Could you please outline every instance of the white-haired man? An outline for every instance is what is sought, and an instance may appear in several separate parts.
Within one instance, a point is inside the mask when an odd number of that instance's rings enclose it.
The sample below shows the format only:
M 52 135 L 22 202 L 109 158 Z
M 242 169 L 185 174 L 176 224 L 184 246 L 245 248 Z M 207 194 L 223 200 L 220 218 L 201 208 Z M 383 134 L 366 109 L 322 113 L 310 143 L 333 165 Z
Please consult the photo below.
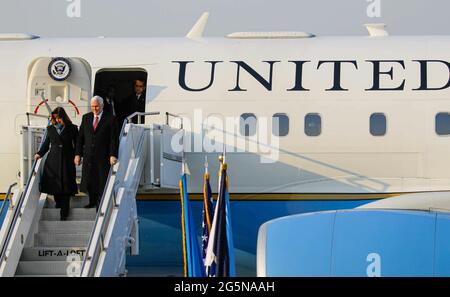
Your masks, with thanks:
M 110 166 L 116 164 L 118 153 L 118 128 L 116 118 L 111 114 L 103 110 L 104 102 L 100 96 L 94 96 L 91 100 L 91 112 L 84 115 L 80 127 L 75 152 L 76 156 L 74 161 L 77 166 L 81 164 L 81 158 L 83 158 L 82 179 L 80 189 L 83 192 L 87 192 L 89 196 L 89 204 L 84 207 L 89 208 L 98 207 L 99 198 L 103 191 L 106 184 Z

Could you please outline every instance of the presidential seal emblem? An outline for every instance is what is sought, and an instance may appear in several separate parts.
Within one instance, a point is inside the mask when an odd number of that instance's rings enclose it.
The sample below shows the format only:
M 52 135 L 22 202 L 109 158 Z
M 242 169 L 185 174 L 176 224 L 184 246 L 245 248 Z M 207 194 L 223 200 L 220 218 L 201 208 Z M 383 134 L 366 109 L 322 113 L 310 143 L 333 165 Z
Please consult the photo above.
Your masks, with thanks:
M 48 72 L 51 78 L 56 81 L 63 81 L 67 79 L 70 75 L 71 73 L 72 67 L 69 60 L 65 58 L 59 57 L 55 58 L 53 58 L 49 64 L 48 68 Z

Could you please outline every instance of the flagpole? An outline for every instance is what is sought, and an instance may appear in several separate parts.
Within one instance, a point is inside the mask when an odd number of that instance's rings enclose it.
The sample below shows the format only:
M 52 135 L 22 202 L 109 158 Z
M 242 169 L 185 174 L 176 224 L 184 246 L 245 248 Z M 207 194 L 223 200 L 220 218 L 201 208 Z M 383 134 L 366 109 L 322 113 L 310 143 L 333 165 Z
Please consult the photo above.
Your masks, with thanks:
M 181 178 L 179 184 L 180 191 L 181 207 L 181 214 L 182 236 L 182 240 L 184 267 L 184 276 L 187 277 L 189 276 L 189 270 L 191 270 L 187 267 L 189 266 L 188 259 L 188 245 L 187 240 L 188 240 L 186 226 L 186 220 L 185 216 L 187 215 L 185 212 L 184 190 L 183 180 L 184 178 L 184 159 L 182 156 L 182 167 Z
M 182 155 L 182 175 L 186 174 L 185 173 L 185 155 L 183 150 Z
M 210 194 L 209 175 L 208 169 L 209 165 L 208 162 L 207 155 L 205 155 L 205 164 L 204 162 L 205 169 L 203 190 L 204 206 L 205 214 L 207 223 L 208 231 L 208 235 L 211 230 L 211 225 L 212 223 L 210 215 L 210 210 L 208 205 L 210 198 L 211 192 Z M 208 191 L 209 188 L 209 193 Z M 212 208 L 212 203 L 211 205 Z M 211 201 L 212 202 L 212 198 Z
M 226 164 L 226 146 L 224 143 L 223 154 L 223 163 Z
M 190 222 L 189 222 L 191 215 L 189 210 L 190 210 L 188 195 L 187 191 L 186 172 L 186 160 L 184 150 L 182 156 L 182 175 L 183 193 L 184 209 L 185 213 L 184 216 L 185 234 L 186 238 L 187 260 L 187 268 L 188 276 L 193 276 L 193 249 L 192 245 L 191 238 Z

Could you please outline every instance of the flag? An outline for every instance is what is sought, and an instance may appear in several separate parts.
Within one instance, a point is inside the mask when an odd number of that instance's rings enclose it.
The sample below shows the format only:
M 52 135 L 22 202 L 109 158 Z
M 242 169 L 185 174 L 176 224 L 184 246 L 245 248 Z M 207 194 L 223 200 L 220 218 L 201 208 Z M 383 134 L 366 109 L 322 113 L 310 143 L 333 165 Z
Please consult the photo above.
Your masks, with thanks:
M 221 164 L 219 179 L 219 193 L 215 208 L 214 217 L 211 229 L 206 258 L 207 275 L 210 276 L 227 277 L 236 275 L 235 270 L 235 266 L 232 235 L 230 210 L 228 192 L 227 165 L 224 160 Z M 215 272 L 211 269 L 215 264 Z
M 206 265 L 205 265 L 206 261 L 207 248 L 210 234 L 213 217 L 213 203 L 211 189 L 209 180 L 209 176 L 206 165 L 205 168 L 203 192 L 203 200 L 202 223 L 202 254 L 203 262 L 205 266 L 205 273 L 206 273 Z M 215 264 L 211 267 L 211 271 L 214 275 L 215 271 Z
M 183 171 L 180 181 L 180 192 L 182 215 L 181 214 L 182 234 L 183 253 L 184 265 L 184 277 L 200 277 L 205 276 L 205 272 L 200 252 L 196 234 L 192 215 L 189 203 L 186 178 L 186 175 Z

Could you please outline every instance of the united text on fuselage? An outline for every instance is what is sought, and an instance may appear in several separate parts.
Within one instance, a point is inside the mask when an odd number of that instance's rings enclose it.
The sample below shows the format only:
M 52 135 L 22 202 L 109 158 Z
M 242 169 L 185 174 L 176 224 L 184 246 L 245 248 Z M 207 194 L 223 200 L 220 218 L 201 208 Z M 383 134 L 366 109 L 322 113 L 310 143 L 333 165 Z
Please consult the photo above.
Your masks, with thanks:
M 407 69 L 405 60 L 365 60 L 362 62 L 355 60 L 346 60 L 320 60 L 316 62 L 309 60 L 290 60 L 286 61 L 274 60 L 260 61 L 268 66 L 268 71 L 264 73 L 257 72 L 251 64 L 240 60 L 235 60 L 227 62 L 221 60 L 197 62 L 187 60 L 183 61 L 171 61 L 179 65 L 178 82 L 180 87 L 186 91 L 195 92 L 200 92 L 208 89 L 213 86 L 216 77 L 220 71 L 220 65 L 224 63 L 232 63 L 236 65 L 235 78 L 233 86 L 227 91 L 232 92 L 240 92 L 247 91 L 246 87 L 242 85 L 240 76 L 243 70 L 254 78 L 264 88 L 268 91 L 272 91 L 273 85 L 273 78 L 276 73 L 275 68 L 278 63 L 289 63 L 293 65 L 292 80 L 292 87 L 285 90 L 289 92 L 306 92 L 311 91 L 310 87 L 304 84 L 303 79 L 306 71 L 312 69 L 318 71 L 323 71 L 323 80 L 330 80 L 330 87 L 324 91 L 349 91 L 346 87 L 346 77 L 342 76 L 344 66 L 347 74 L 350 71 L 359 71 L 360 63 L 369 63 L 372 69 L 371 75 L 372 79 L 372 83 L 363 90 L 368 91 L 401 91 L 405 90 L 406 77 L 405 73 Z M 409 67 L 417 67 L 417 86 L 411 90 L 415 91 L 434 91 L 446 89 L 450 87 L 450 63 L 446 61 L 437 59 L 419 59 L 409 61 L 412 63 Z M 209 68 L 209 83 L 204 86 L 189 86 L 186 78 L 189 74 L 189 63 L 205 63 L 210 65 L 205 67 L 205 69 Z M 431 66 L 441 68 L 449 77 L 446 84 L 440 85 L 431 85 L 429 82 L 430 70 Z M 393 83 L 394 77 L 401 80 L 396 84 Z M 390 85 L 385 81 L 391 79 Z M 331 75 L 327 75 L 327 69 Z

